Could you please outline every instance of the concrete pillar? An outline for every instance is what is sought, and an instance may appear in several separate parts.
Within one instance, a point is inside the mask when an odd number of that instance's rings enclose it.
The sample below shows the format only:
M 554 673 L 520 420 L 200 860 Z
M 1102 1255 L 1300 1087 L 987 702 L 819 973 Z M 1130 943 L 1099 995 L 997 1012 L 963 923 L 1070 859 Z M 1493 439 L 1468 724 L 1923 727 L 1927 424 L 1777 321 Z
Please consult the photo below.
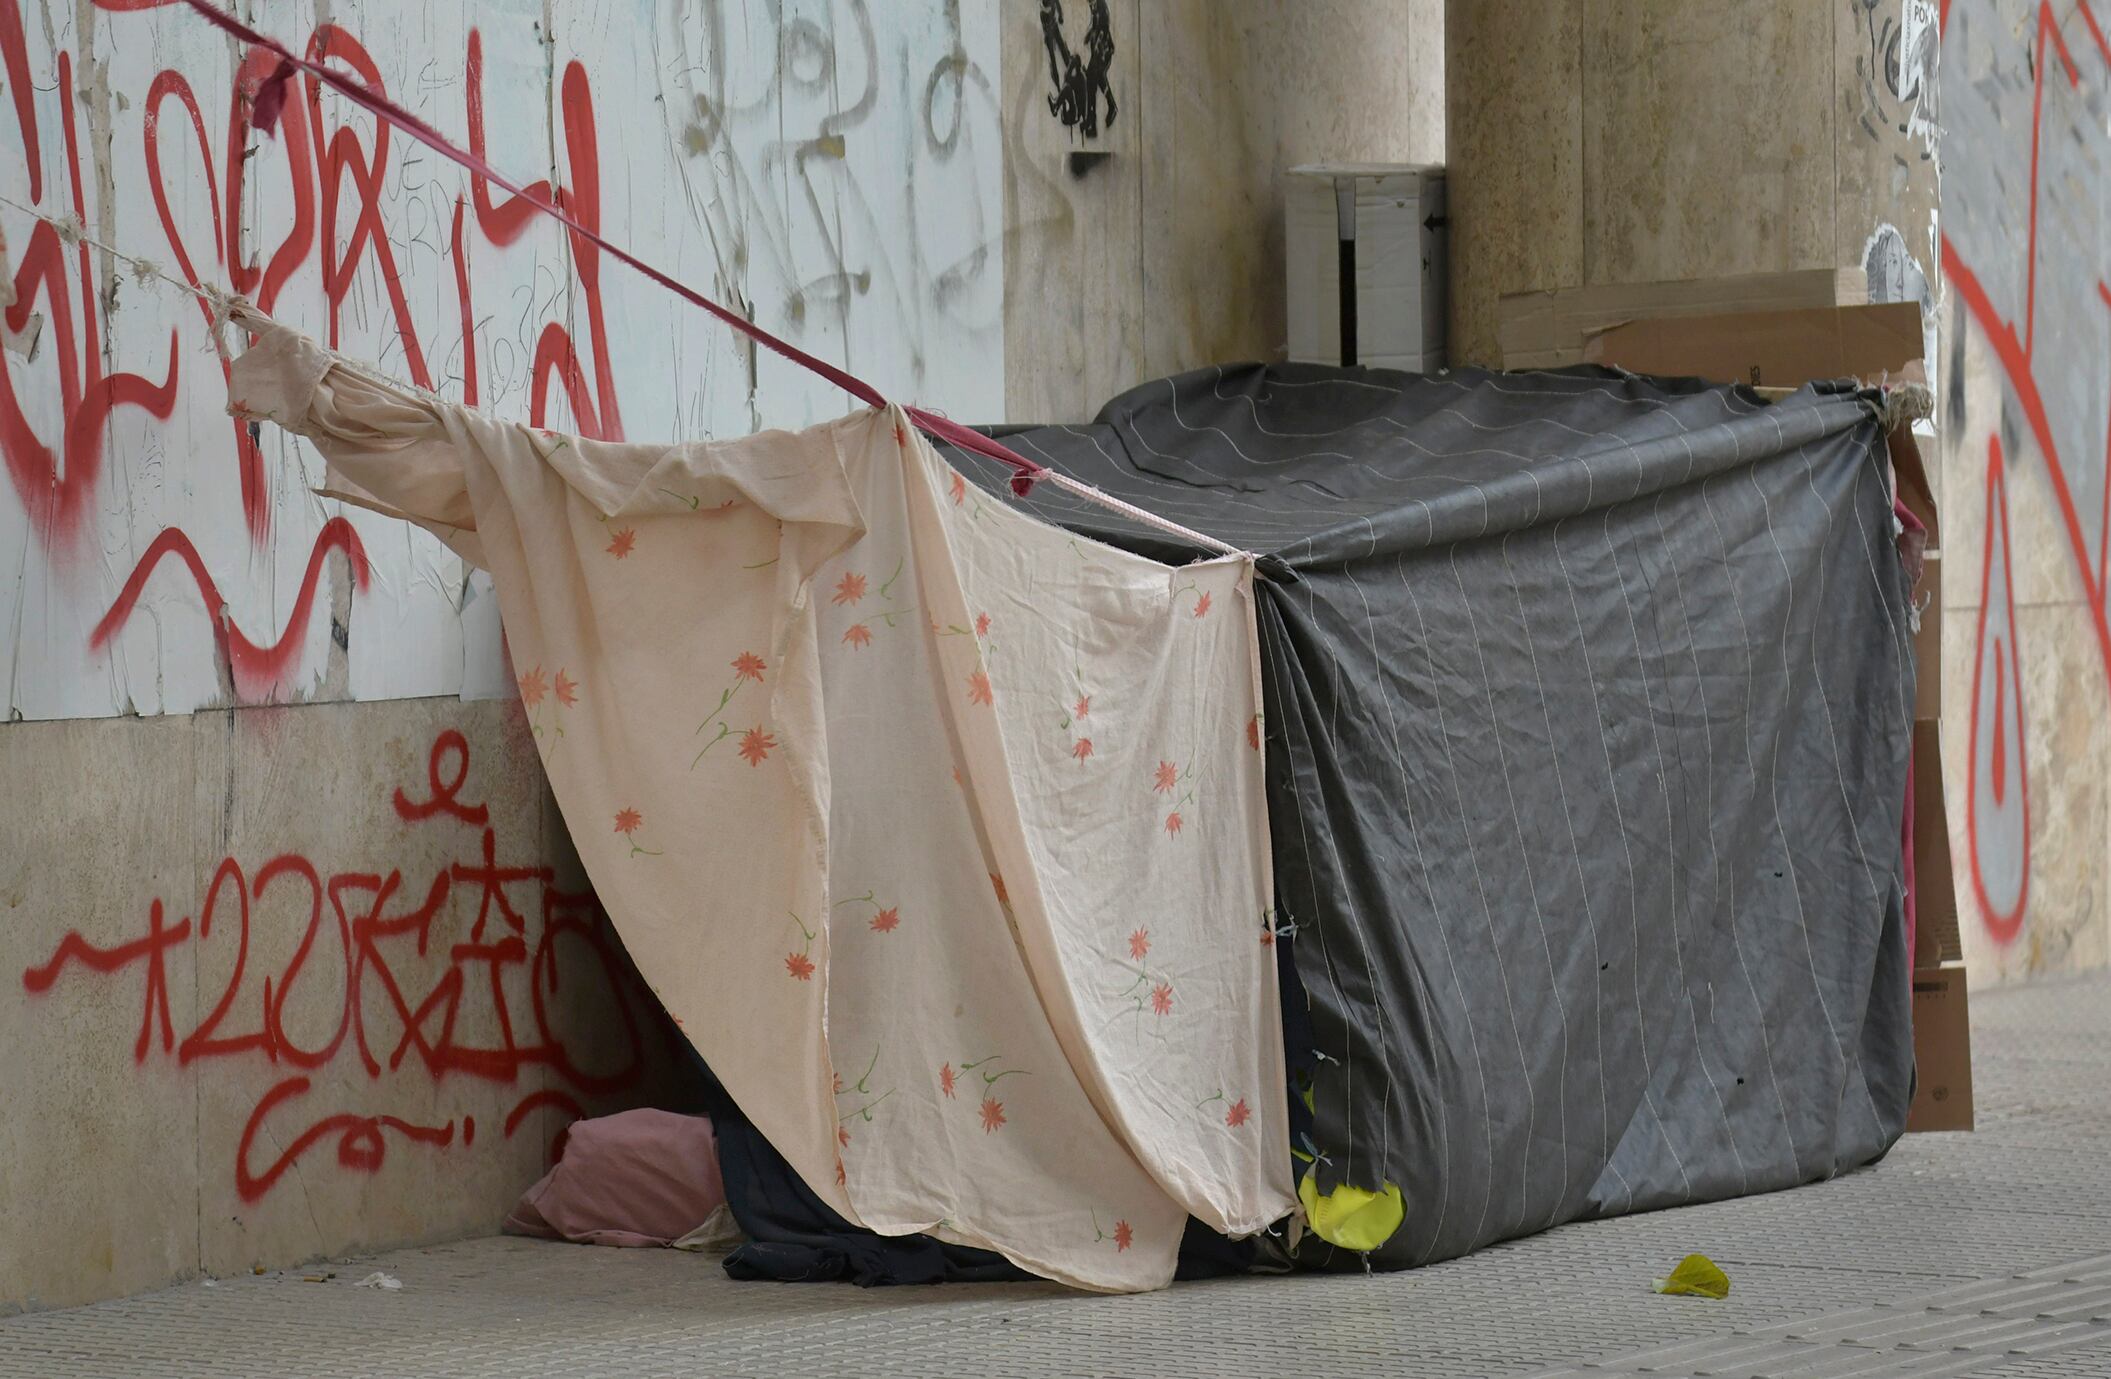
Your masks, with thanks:
M 1935 263 L 1936 165 L 1923 103 L 1932 94 L 1934 5 L 1916 0 L 1450 0 L 1446 18 L 1447 118 L 1450 173 L 1453 362 L 1495 364 L 1498 297 L 1519 291 L 1807 269 L 1877 267 L 1887 290 L 1918 296 Z
M 1282 357 L 1288 344 L 1283 295 L 1283 190 L 1286 168 L 1307 161 L 1435 162 L 1443 160 L 1443 2 L 1427 0 L 1110 0 L 1111 85 L 1118 115 L 1089 138 L 1049 109 L 1051 80 L 1039 0 L 1007 0 L 1003 36 L 1007 256 L 1005 330 L 1007 411 L 1014 422 L 1065 421 L 1090 417 L 1109 396 L 1140 381 L 1212 363 Z M 1066 42 L 1079 49 L 1089 8 L 1076 0 L 1064 8 Z

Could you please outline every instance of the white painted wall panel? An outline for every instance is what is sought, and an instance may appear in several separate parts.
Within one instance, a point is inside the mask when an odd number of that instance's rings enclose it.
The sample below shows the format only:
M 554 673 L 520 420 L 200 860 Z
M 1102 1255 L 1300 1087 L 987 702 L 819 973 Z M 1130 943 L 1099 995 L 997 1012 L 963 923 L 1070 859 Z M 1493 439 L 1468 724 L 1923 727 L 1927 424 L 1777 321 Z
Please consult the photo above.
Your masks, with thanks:
M 316 7 L 258 6 L 257 21 L 290 43 L 315 43 L 460 142 L 468 143 L 472 25 L 480 51 L 485 152 L 516 177 L 548 185 L 611 238 L 886 391 L 976 421 L 1002 418 L 1002 208 L 996 7 L 929 0 L 786 0 L 781 4 L 489 1 L 470 7 L 355 0 Z M 555 221 L 509 215 L 504 192 L 478 199 L 465 172 L 340 100 L 300 85 L 276 138 L 234 119 L 243 53 L 181 9 L 103 10 L 62 0 L 0 0 L 0 195 L 50 217 L 81 210 L 90 234 L 179 275 L 181 263 L 394 375 L 509 416 L 633 439 L 682 439 L 817 422 L 847 408 L 843 394 L 778 359 L 758 359 L 725 328 L 615 262 L 581 253 Z M 269 431 L 251 446 L 225 416 L 225 378 L 197 306 L 92 252 L 87 261 L 21 210 L 0 206 L 9 278 L 21 280 L 3 364 L 20 416 L 0 414 L 0 676 L 9 716 L 41 718 L 175 712 L 228 703 L 507 692 L 489 587 L 422 533 L 312 496 L 322 468 L 311 450 Z

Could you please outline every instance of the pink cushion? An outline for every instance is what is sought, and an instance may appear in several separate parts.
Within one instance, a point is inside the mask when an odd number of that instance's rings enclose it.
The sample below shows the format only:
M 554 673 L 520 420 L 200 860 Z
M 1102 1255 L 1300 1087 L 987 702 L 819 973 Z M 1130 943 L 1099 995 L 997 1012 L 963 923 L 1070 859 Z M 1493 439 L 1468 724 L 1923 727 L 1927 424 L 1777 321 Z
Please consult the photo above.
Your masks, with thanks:
M 502 1227 L 507 1233 L 617 1246 L 664 1246 L 701 1226 L 725 1199 L 710 1119 L 643 1108 L 572 1124 L 561 1161 L 527 1192 Z

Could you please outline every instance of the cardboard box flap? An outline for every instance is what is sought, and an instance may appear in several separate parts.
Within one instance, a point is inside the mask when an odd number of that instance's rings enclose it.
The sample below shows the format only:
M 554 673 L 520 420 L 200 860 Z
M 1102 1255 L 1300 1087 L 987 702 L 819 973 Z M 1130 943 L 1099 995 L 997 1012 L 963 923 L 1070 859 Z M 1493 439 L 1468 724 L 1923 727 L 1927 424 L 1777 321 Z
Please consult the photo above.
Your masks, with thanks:
M 1814 381 L 1853 378 L 1870 385 L 1926 384 L 1921 312 L 1918 303 L 1902 302 L 1718 315 L 1635 319 L 1609 325 L 1590 334 L 1583 345 L 1584 360 L 1643 374 L 1746 384 L 1770 394 Z M 1901 500 L 1928 529 L 1930 550 L 1941 549 L 1940 529 L 1932 488 L 1910 424 L 1893 427 L 1886 441 Z
M 1918 303 L 1902 302 L 1722 315 L 1636 319 L 1610 325 L 1587 336 L 1583 359 L 1644 374 L 1766 386 L 1794 387 L 1816 380 L 1854 378 L 1868 384 L 1910 382 L 1926 383 L 1921 315 Z
M 1629 321 L 1675 317 L 1736 315 L 1758 312 L 1857 305 L 1868 301 L 1866 273 L 1858 269 L 1812 269 L 1697 280 L 1607 285 L 1507 294 L 1498 303 L 1498 340 L 1505 368 L 1556 367 L 1584 362 L 1585 343 L 1594 334 Z
M 1905 1129 L 1909 1133 L 1932 1131 L 1968 1131 L 1975 1128 L 1967 974 L 1962 963 L 1948 963 L 1936 968 L 1916 970 L 1912 977 L 1911 1004 L 1916 1081 Z

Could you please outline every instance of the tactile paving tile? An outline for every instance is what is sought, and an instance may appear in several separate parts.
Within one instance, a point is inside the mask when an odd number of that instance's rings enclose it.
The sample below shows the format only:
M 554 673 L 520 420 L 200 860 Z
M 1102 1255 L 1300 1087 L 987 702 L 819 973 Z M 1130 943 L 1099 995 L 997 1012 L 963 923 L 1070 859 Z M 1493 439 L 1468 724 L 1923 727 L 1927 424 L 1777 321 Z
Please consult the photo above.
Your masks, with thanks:
M 1892 1302 L 1751 1328 L 1733 1328 L 1718 1334 L 1611 1357 L 1587 1366 L 1566 1365 L 1544 1372 L 1542 1379 L 1558 1375 L 1655 1376 L 1659 1379 L 1748 1376 L 1752 1379 L 1819 1379 L 1823 1376 L 1960 1375 L 1988 1372 L 2004 1365 L 2102 1349 L 2111 1356 L 2111 1255 L 2096 1255 L 2035 1270 L 2023 1276 L 1972 1281 Z
M 1137 1297 L 1085 1297 L 1045 1284 L 884 1289 L 732 1283 L 714 1259 L 667 1251 L 598 1249 L 501 1238 L 406 1250 L 332 1267 L 336 1280 L 305 1285 L 300 1271 L 191 1284 L 92 1307 L 0 1319 L 0 1379 L 198 1376 L 642 1379 L 654 1376 L 1165 1376 L 1273 1373 L 1485 1379 L 1532 1375 L 1846 1379 L 1968 1374 L 1975 1379 L 2111 1378 L 2111 1180 L 2100 1147 L 2111 1135 L 2111 979 L 1974 994 L 1979 1133 L 1907 1137 L 1881 1165 L 1839 1179 L 1767 1196 L 1565 1227 L 1428 1269 L 1403 1273 L 1219 1280 Z M 1695 1249 L 1722 1261 L 1734 1283 L 1722 1301 L 1655 1296 L 1648 1282 Z M 348 1286 L 376 1268 L 403 1280 L 399 1293 Z

